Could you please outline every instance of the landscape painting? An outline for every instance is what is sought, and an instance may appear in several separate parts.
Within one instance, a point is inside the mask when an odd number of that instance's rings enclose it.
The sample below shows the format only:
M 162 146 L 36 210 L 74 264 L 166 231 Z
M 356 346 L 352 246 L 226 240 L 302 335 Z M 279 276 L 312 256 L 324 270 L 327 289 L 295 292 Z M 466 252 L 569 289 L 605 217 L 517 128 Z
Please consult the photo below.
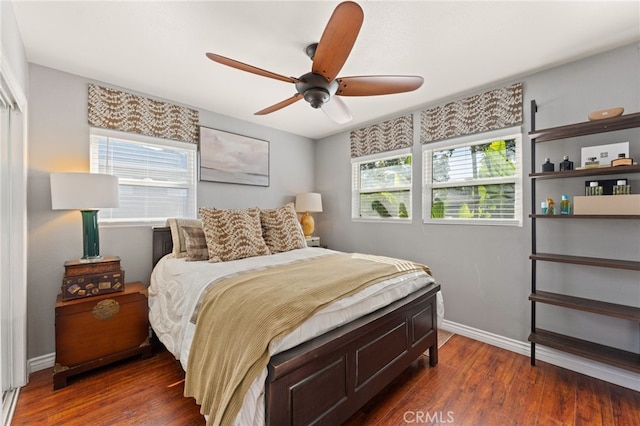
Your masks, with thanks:
M 200 126 L 200 181 L 207 181 L 260 186 L 269 186 L 269 142 L 262 140 Z

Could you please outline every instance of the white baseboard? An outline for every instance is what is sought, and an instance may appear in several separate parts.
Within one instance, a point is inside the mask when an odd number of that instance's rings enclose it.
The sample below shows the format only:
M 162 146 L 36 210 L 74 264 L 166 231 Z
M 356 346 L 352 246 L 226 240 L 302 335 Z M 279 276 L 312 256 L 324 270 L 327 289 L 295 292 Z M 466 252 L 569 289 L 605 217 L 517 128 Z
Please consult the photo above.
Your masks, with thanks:
M 640 374 L 625 370 L 545 347 L 541 345 L 536 345 L 536 359 L 592 377 L 640 392 Z M 446 320 L 442 320 L 442 329 L 526 356 L 530 357 L 530 343 L 519 341 Z
M 2 426 L 10 426 L 12 421 L 13 415 L 17 404 L 20 388 L 15 388 L 7 390 L 3 393 L 2 400 Z
M 46 354 L 41 356 L 29 359 L 27 363 L 27 368 L 28 374 L 39 371 L 49 368 L 53 367 L 55 363 L 55 353 Z

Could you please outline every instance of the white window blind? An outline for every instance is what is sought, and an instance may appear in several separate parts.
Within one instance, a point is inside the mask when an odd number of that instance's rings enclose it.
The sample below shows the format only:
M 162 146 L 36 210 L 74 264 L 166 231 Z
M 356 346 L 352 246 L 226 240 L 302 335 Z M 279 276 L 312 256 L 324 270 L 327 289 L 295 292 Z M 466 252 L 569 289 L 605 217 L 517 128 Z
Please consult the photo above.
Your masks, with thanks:
M 196 218 L 196 165 L 197 145 L 145 136 L 94 128 L 91 132 L 91 164 L 90 169 L 92 173 L 103 173 L 118 176 L 120 203 L 118 208 L 104 209 L 99 212 L 100 223 L 131 224 L 147 223 L 154 224 L 164 224 L 167 217 Z
M 409 148 L 365 157 L 356 158 L 352 160 L 352 218 L 359 219 L 405 221 L 411 221 L 412 179 L 412 156 Z
M 454 142 L 439 143 L 434 147 L 426 144 L 423 152 L 424 172 L 424 198 L 423 221 L 433 223 L 449 223 L 515 225 L 522 226 L 522 168 L 521 163 L 522 139 L 521 134 L 510 133 L 487 139 L 462 143 Z

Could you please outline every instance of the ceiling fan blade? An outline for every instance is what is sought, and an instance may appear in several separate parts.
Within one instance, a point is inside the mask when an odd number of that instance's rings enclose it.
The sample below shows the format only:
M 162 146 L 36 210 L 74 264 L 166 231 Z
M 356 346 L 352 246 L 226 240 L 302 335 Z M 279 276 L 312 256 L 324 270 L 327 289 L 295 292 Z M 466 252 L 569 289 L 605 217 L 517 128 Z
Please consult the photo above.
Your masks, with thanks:
M 312 72 L 321 75 L 331 82 L 335 79 L 342 68 L 348 57 L 355 42 L 364 18 L 363 11 L 359 5 L 349 0 L 338 5 L 334 11 L 322 35 L 315 52 L 312 68 Z
M 334 121 L 339 124 L 343 124 L 350 121 L 353 118 L 347 106 L 341 98 L 334 96 L 326 102 L 321 107 L 324 113 L 330 118 Z
M 303 98 L 298 92 L 296 94 L 289 98 L 276 104 L 255 113 L 253 115 L 265 115 L 276 111 L 294 103 Z
M 211 60 L 227 66 L 266 77 L 286 82 L 295 83 L 301 82 L 296 78 L 292 77 L 288 77 L 275 73 L 256 67 L 219 55 L 211 53 L 206 53 L 206 56 Z
M 413 91 L 421 87 L 424 80 L 421 76 L 356 76 L 352 77 L 341 77 L 336 80 L 340 83 L 336 94 L 342 96 L 367 96 L 391 94 Z

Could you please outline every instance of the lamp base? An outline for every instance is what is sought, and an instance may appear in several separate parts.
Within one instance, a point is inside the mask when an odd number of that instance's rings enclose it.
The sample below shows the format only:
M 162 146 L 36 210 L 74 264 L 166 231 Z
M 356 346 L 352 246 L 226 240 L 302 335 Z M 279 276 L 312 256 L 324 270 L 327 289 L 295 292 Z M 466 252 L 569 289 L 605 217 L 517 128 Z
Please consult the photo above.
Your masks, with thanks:
M 306 238 L 311 237 L 314 231 L 315 227 L 315 223 L 313 218 L 308 212 L 301 216 L 300 222 L 302 227 L 303 233 Z
M 81 211 L 83 226 L 83 256 L 80 260 L 83 262 L 89 262 L 99 260 L 102 258 L 99 248 L 99 233 L 97 216 L 98 212 L 97 210 L 83 210 Z
M 84 263 L 89 263 L 102 261 L 104 258 L 103 256 L 99 255 L 100 256 L 93 257 L 89 257 L 85 258 L 85 257 L 78 259 L 79 262 Z

